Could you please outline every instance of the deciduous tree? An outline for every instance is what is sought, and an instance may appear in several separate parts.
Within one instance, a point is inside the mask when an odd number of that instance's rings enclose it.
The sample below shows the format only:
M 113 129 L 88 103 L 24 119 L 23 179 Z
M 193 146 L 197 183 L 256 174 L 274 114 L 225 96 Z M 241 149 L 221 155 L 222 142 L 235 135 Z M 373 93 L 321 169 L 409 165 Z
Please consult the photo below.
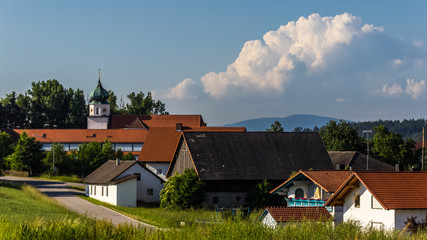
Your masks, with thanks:
M 270 129 L 266 129 L 267 132 L 283 132 L 284 130 L 279 121 L 276 121 L 272 124 L 271 125 Z
M 358 135 L 358 130 L 350 126 L 347 122 L 341 120 L 337 123 L 336 121 L 330 121 L 326 126 L 321 128 L 319 132 L 322 138 L 323 142 L 325 146 L 328 151 L 358 151 L 365 152 L 364 147 L 364 142 L 363 138 Z

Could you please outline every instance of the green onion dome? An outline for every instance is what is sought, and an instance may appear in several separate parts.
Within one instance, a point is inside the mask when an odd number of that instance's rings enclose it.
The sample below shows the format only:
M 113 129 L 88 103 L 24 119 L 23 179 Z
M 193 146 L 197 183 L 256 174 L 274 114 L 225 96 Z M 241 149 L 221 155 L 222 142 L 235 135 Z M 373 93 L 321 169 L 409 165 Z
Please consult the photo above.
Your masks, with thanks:
M 90 93 L 90 103 L 93 104 L 108 104 L 107 100 L 109 96 L 109 95 L 108 91 L 103 88 L 101 83 L 99 79 L 98 81 L 98 84 L 96 88 Z

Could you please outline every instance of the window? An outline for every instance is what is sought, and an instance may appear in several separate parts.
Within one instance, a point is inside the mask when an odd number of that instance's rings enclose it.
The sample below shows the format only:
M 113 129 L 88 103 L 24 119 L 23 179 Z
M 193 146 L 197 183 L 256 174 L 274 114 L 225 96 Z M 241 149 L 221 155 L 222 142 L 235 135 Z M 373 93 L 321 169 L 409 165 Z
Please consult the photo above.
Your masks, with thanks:
M 93 192 L 93 187 L 94 186 L 90 185 L 90 194 L 94 193 Z
M 101 189 L 102 187 L 101 196 L 104 196 L 104 187 L 102 185 Z
M 304 192 L 301 188 L 297 188 L 295 191 L 295 198 L 304 198 Z
M 157 175 L 158 175 L 162 174 L 162 169 L 157 169 Z
M 120 151 L 129 152 L 133 151 L 132 146 L 132 144 L 115 144 L 115 149 L 117 152 L 120 148 L 122 150 Z
M 151 195 L 149 196 L 153 195 L 153 189 L 151 188 L 147 188 L 147 195 Z
M 134 143 L 133 146 L 133 151 L 141 151 L 143 144 L 141 143 Z
M 94 195 L 96 195 L 96 186 L 94 186 Z
M 99 113 L 99 109 L 100 108 L 96 107 L 96 115 L 100 114 Z
M 213 204 L 218 204 L 219 202 L 219 197 L 218 196 L 214 196 L 213 198 L 212 196 L 212 200 Z
M 241 196 L 236 196 L 235 199 L 238 203 L 239 202 L 241 201 Z
M 374 209 L 382 209 L 382 207 L 380 203 L 378 202 L 374 196 L 371 196 L 371 208 Z
M 139 173 L 135 173 L 133 174 L 137 176 L 137 181 L 140 181 L 141 177 L 141 174 Z
M 357 194 L 355 194 L 354 197 L 354 207 L 356 208 L 360 208 L 360 196 Z
M 106 195 L 108 198 L 108 185 L 106 188 Z

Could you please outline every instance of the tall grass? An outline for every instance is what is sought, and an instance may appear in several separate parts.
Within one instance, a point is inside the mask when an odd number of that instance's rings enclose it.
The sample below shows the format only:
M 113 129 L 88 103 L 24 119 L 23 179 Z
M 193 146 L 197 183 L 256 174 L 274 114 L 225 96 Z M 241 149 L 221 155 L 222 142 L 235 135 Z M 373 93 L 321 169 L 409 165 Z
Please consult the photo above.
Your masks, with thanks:
M 375 230 L 362 231 L 358 226 L 351 224 L 342 224 L 334 227 L 329 223 L 318 223 L 310 222 L 298 224 L 289 224 L 283 227 L 272 229 L 264 226 L 258 222 L 242 221 L 226 221 L 221 223 L 209 225 L 193 225 L 178 229 L 175 228 L 163 231 L 150 231 L 143 228 L 136 228 L 127 225 L 116 227 L 105 221 L 97 221 L 94 223 L 87 219 L 82 218 L 73 220 L 69 219 L 53 222 L 41 221 L 36 221 L 26 224 L 13 224 L 4 219 L 0 219 L 0 239 L 132 239 L 184 239 L 195 240 L 206 239 L 210 240 L 241 239 L 272 240 L 287 239 L 297 240 L 302 239 L 315 239 L 324 240 L 331 239 L 341 240 L 360 239 L 358 240 L 373 239 L 385 240 L 392 239 L 427 239 L 427 233 L 423 232 L 414 235 L 404 234 L 398 231 L 387 232 Z

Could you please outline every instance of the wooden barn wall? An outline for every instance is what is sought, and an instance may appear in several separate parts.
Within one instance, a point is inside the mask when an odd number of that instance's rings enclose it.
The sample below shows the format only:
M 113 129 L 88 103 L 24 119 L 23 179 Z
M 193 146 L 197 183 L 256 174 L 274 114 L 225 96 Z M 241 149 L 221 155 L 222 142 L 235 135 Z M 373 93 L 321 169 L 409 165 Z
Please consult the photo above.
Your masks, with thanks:
M 185 142 L 183 141 L 181 141 L 178 156 L 177 154 L 176 159 L 172 172 L 171 176 L 175 175 L 176 172 L 183 173 L 185 169 L 194 169 L 194 167 L 188 148 Z

